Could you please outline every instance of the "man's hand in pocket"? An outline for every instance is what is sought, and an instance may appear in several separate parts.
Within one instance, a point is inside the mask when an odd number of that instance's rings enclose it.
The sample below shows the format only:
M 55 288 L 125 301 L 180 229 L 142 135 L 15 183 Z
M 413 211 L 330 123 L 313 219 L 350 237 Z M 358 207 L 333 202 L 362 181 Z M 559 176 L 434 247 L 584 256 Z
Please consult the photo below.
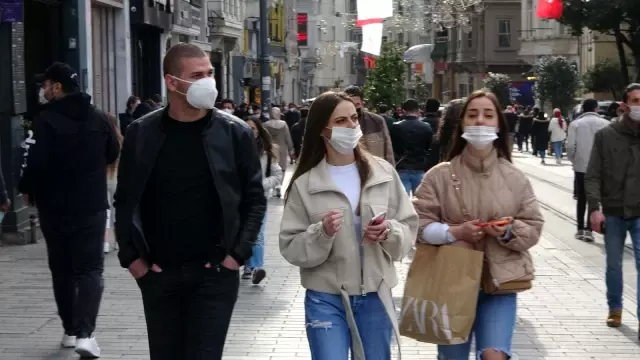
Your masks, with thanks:
M 154 264 L 150 267 L 146 264 L 145 260 L 137 259 L 129 265 L 128 270 L 136 280 L 141 278 L 146 275 L 148 271 L 152 271 L 158 273 L 163 271 L 158 265 Z

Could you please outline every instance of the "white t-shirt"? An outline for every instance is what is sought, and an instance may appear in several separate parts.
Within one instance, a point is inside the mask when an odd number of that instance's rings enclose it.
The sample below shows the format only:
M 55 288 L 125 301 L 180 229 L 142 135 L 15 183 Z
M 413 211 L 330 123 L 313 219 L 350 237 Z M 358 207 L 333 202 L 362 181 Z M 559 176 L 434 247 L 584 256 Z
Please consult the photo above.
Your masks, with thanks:
M 356 210 L 359 204 L 361 191 L 361 182 L 360 177 L 356 163 L 355 162 L 351 164 L 342 166 L 336 166 L 328 165 L 329 171 L 333 181 L 342 193 L 346 196 L 350 203 L 353 217 L 353 224 L 357 241 L 359 242 L 362 236 L 361 223 L 360 216 L 356 215 Z

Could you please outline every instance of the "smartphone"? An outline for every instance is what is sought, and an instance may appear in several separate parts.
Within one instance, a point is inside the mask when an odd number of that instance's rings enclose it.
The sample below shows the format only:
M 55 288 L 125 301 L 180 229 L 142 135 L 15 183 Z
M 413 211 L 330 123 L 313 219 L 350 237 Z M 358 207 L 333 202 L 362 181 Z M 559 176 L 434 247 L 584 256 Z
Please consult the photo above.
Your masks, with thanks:
M 375 225 L 380 225 L 386 218 L 387 212 L 385 211 L 376 215 L 370 220 L 369 224 L 370 226 Z
M 511 221 L 504 219 L 506 220 L 497 220 L 484 223 L 477 225 L 480 227 L 499 226 L 505 226 L 509 224 L 510 222 Z
M 368 225 L 370 226 L 375 225 L 380 225 L 386 218 L 387 213 L 386 212 L 382 212 L 374 216 L 370 221 Z M 364 235 L 359 243 L 362 245 L 365 239 Z

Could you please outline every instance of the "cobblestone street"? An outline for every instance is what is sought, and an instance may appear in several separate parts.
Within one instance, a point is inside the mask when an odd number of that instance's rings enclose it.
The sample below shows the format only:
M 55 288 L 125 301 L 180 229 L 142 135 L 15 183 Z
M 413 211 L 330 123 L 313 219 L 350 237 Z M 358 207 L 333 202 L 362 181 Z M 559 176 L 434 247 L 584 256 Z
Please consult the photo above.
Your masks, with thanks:
M 638 321 L 635 316 L 635 301 L 629 293 L 625 298 L 624 326 L 618 330 L 605 327 L 606 306 L 603 273 L 565 244 L 573 239 L 558 239 L 546 232 L 539 246 L 534 249 L 537 277 L 532 290 L 519 296 L 518 325 L 513 349 L 519 359 L 640 359 L 640 345 L 636 339 Z M 255 287 L 243 281 L 225 352 L 225 360 L 267 360 L 310 359 L 304 328 L 303 289 L 299 286 L 298 270 L 284 261 L 278 252 L 277 237 L 282 209 L 281 200 L 270 200 L 268 217 L 266 265 L 268 276 L 263 286 Z M 61 327 L 55 309 L 43 242 L 36 245 L 0 248 L 0 360 L 40 359 L 45 360 L 64 360 L 77 358 L 73 350 L 59 350 Z M 106 286 L 96 336 L 103 351 L 102 359 L 148 359 L 146 332 L 139 290 L 129 274 L 118 266 L 116 253 L 108 254 L 105 274 Z M 404 360 L 430 360 L 436 358 L 435 346 L 402 338 Z M 399 266 L 401 278 L 405 277 L 411 259 L 406 259 Z M 394 290 L 396 305 L 400 303 L 403 287 L 403 283 Z

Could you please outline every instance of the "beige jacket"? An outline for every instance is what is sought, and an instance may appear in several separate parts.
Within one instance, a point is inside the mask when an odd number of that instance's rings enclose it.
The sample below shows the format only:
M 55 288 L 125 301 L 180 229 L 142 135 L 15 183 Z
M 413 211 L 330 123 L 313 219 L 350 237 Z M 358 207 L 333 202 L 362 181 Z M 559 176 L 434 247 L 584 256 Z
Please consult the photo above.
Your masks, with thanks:
M 362 190 L 360 200 L 362 231 L 375 215 L 386 210 L 390 229 L 387 240 L 379 244 L 365 242 L 360 245 L 360 239 L 355 238 L 352 211 L 349 201 L 333 182 L 325 159 L 315 167 L 295 180 L 285 205 L 280 232 L 280 251 L 287 261 L 300 268 L 302 287 L 316 291 L 341 295 L 347 312 L 347 317 L 354 341 L 355 359 L 365 360 L 361 341 L 357 334 L 354 318 L 349 303 L 349 296 L 377 292 L 383 303 L 393 323 L 398 338 L 396 314 L 390 290 L 398 283 L 394 261 L 399 261 L 409 252 L 417 235 L 418 217 L 393 166 L 382 159 L 370 156 L 372 171 Z M 323 232 L 322 220 L 326 213 L 336 209 L 343 210 L 345 216 L 342 228 L 331 238 Z M 362 245 L 363 261 L 359 261 Z
M 504 159 L 498 158 L 495 151 L 483 160 L 472 155 L 467 149 L 449 163 L 442 163 L 433 168 L 426 174 L 416 192 L 413 202 L 420 217 L 420 234 L 427 225 L 434 222 L 440 222 L 452 225 L 460 224 L 466 221 L 457 199 L 451 176 L 452 170 L 459 180 L 459 185 L 464 205 L 473 220 L 478 219 L 485 221 L 497 220 L 503 217 L 514 217 L 511 240 L 506 242 L 488 236 L 474 245 L 474 249 L 484 251 L 487 266 L 483 275 L 496 285 L 517 279 L 532 277 L 534 272 L 533 262 L 528 250 L 539 242 L 544 222 L 535 194 L 527 177 L 511 163 Z

